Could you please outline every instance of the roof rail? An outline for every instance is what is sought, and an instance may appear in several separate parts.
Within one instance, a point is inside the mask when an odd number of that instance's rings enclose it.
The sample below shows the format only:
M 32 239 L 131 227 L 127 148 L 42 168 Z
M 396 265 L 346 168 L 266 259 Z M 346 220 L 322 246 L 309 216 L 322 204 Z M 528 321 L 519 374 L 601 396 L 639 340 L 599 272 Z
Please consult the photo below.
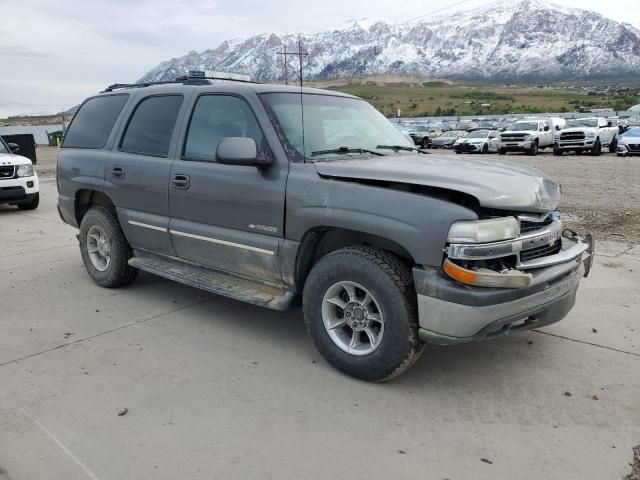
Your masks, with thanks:
M 187 76 L 181 76 L 172 81 L 160 81 L 137 83 L 128 84 L 124 83 L 119 83 L 113 84 L 105 88 L 106 89 L 99 93 L 106 93 L 121 89 L 134 88 L 142 88 L 154 85 L 159 85 L 181 83 L 185 85 L 207 85 L 212 83 L 208 80 L 230 81 L 233 82 L 257 84 L 261 83 L 256 81 L 219 77 L 209 77 Z

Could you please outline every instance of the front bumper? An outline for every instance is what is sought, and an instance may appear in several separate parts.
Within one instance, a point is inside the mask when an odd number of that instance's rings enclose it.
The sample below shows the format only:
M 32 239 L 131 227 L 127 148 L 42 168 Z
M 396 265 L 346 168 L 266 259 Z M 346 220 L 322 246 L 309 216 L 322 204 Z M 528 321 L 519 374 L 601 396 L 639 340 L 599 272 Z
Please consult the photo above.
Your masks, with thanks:
M 533 282 L 527 287 L 516 289 L 488 288 L 463 285 L 451 279 L 438 269 L 413 268 L 419 312 L 419 337 L 425 342 L 444 345 L 485 340 L 515 332 L 536 328 L 560 321 L 573 307 L 580 280 L 589 273 L 593 259 L 594 246 L 591 237 L 578 240 L 575 245 L 588 243 L 587 247 L 570 260 L 565 256 L 563 263 L 549 262 L 549 266 L 528 271 L 533 275 Z M 574 246 L 568 245 L 566 250 L 579 252 Z
M 5 203 L 17 203 L 30 200 L 39 190 L 39 181 L 37 175 L 34 174 L 32 177 L 21 177 L 9 179 L 4 179 L 0 180 L 0 204 Z
M 498 146 L 499 150 L 512 151 L 522 151 L 529 150 L 532 148 L 534 141 L 499 141 Z
M 594 145 L 595 141 L 595 137 L 593 138 L 587 138 L 583 140 L 578 140 L 558 141 L 554 143 L 554 149 L 564 150 L 587 149 L 592 149 Z
M 640 146 L 636 146 L 635 148 L 631 147 L 625 144 L 618 144 L 617 149 L 617 153 L 618 155 L 627 156 L 631 156 L 640 155 Z
M 457 152 L 472 153 L 478 153 L 482 151 L 482 148 L 483 144 L 465 143 L 461 143 L 463 144 L 454 144 L 453 149 L 453 150 Z

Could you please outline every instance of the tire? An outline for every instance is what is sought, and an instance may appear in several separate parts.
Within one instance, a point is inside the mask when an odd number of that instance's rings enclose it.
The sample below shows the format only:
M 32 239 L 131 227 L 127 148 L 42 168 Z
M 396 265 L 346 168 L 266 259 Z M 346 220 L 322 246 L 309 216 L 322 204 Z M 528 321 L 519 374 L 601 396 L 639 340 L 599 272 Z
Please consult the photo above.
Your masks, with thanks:
M 611 153 L 617 152 L 617 144 L 618 142 L 617 137 L 614 137 L 611 141 L 608 148 L 608 151 Z
M 602 147 L 599 139 L 597 139 L 591 151 L 591 155 L 594 156 L 600 156 L 602 151 Z
M 303 309 L 306 327 L 317 349 L 332 366 L 344 373 L 364 381 L 381 382 L 396 377 L 415 363 L 422 353 L 424 346 L 418 339 L 418 315 L 411 270 L 394 255 L 374 248 L 361 246 L 344 248 L 331 253 L 321 259 L 311 270 L 303 291 Z M 370 323 L 367 329 L 357 332 L 347 321 L 348 309 L 355 298 L 363 298 L 368 307 L 360 317 L 360 322 Z M 371 321 L 370 314 L 384 320 L 378 323 L 377 340 L 375 347 L 368 332 L 377 328 Z M 340 328 L 329 329 L 325 324 L 331 325 L 330 317 L 334 316 L 335 324 L 344 323 Z M 341 290 L 341 284 L 349 284 L 353 293 Z M 349 353 L 355 337 L 359 339 L 353 348 L 353 353 Z M 342 301 L 343 307 L 326 300 Z M 350 316 L 356 320 L 358 311 L 354 310 Z M 367 304 L 365 293 L 369 293 L 372 298 Z M 343 338 L 342 346 L 336 337 Z
M 563 152 L 558 148 L 554 148 L 553 151 L 553 155 L 556 156 L 562 156 Z
M 427 138 L 424 138 L 421 143 L 421 147 L 422 149 L 426 149 L 429 148 L 429 143 Z
M 538 153 L 539 149 L 537 141 L 534 141 L 534 142 L 531 148 L 528 152 L 529 155 L 532 156 L 536 156 Z
M 489 150 L 489 148 L 487 144 L 484 144 L 484 145 L 481 151 L 482 154 L 488 154 Z
M 506 153 L 506 149 L 499 149 L 499 155 L 506 155 L 507 151 Z
M 39 192 L 36 192 L 32 199 L 26 202 L 18 203 L 17 205 L 20 210 L 34 210 L 38 208 L 39 204 Z
M 114 288 L 124 286 L 131 283 L 137 276 L 138 270 L 129 266 L 128 261 L 133 255 L 132 249 L 125 238 L 119 224 L 115 209 L 103 206 L 93 206 L 85 215 L 81 222 L 79 236 L 81 255 L 85 268 L 91 277 L 98 285 L 108 288 Z M 105 244 L 109 253 L 108 258 L 105 265 L 97 265 L 92 258 L 89 248 L 96 245 L 89 244 L 97 241 L 94 235 L 101 232 L 104 234 L 106 240 Z M 91 232 L 94 237 L 88 237 Z

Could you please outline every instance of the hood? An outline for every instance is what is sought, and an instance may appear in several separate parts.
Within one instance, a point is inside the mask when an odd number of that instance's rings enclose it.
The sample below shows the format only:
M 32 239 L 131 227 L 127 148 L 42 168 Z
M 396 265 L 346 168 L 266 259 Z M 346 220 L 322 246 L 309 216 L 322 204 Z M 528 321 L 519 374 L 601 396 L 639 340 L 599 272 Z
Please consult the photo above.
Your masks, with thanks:
M 624 135 L 619 137 L 619 143 L 626 144 L 640 144 L 640 136 L 630 136 Z
M 452 143 L 456 141 L 459 137 L 444 137 L 440 136 L 433 139 L 432 142 L 438 144 Z
M 0 166 L 5 165 L 13 165 L 32 164 L 31 160 L 25 157 L 19 155 L 4 153 L 0 153 Z
M 596 127 L 582 126 L 579 127 L 574 127 L 566 128 L 562 129 L 559 133 L 582 132 L 589 131 L 593 131 L 597 130 Z
M 338 160 L 314 163 L 319 175 L 337 178 L 386 181 L 446 189 L 464 193 L 475 197 L 482 207 L 527 212 L 548 212 L 556 209 L 560 199 L 560 186 L 546 175 L 535 169 L 502 161 L 469 159 L 431 154 L 425 155 L 412 155 L 390 156 L 361 159 Z

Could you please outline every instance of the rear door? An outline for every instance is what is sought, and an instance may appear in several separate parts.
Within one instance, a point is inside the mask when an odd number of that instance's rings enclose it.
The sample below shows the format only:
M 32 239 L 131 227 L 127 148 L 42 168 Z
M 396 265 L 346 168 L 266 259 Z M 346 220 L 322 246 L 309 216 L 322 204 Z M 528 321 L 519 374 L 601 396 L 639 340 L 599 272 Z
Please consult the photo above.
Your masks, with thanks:
M 143 97 L 134 106 L 115 147 L 107 160 L 105 170 L 105 191 L 112 199 L 116 206 L 120 223 L 130 244 L 135 248 L 170 255 L 175 255 L 168 231 L 169 219 L 168 184 L 170 171 L 175 149 L 176 125 L 181 114 L 184 101 L 183 94 L 164 94 Z
M 226 137 L 249 137 L 255 140 L 261 153 L 272 155 L 264 134 L 248 101 L 243 97 L 227 94 L 202 94 L 196 99 L 180 154 L 172 166 L 169 193 L 171 219 L 170 232 L 177 256 L 185 260 L 252 279 L 280 283 L 282 279 L 280 267 L 280 248 L 284 233 L 285 190 L 288 166 L 275 161 L 272 167 L 260 169 L 252 166 L 225 165 L 216 162 L 215 152 L 221 140 Z

